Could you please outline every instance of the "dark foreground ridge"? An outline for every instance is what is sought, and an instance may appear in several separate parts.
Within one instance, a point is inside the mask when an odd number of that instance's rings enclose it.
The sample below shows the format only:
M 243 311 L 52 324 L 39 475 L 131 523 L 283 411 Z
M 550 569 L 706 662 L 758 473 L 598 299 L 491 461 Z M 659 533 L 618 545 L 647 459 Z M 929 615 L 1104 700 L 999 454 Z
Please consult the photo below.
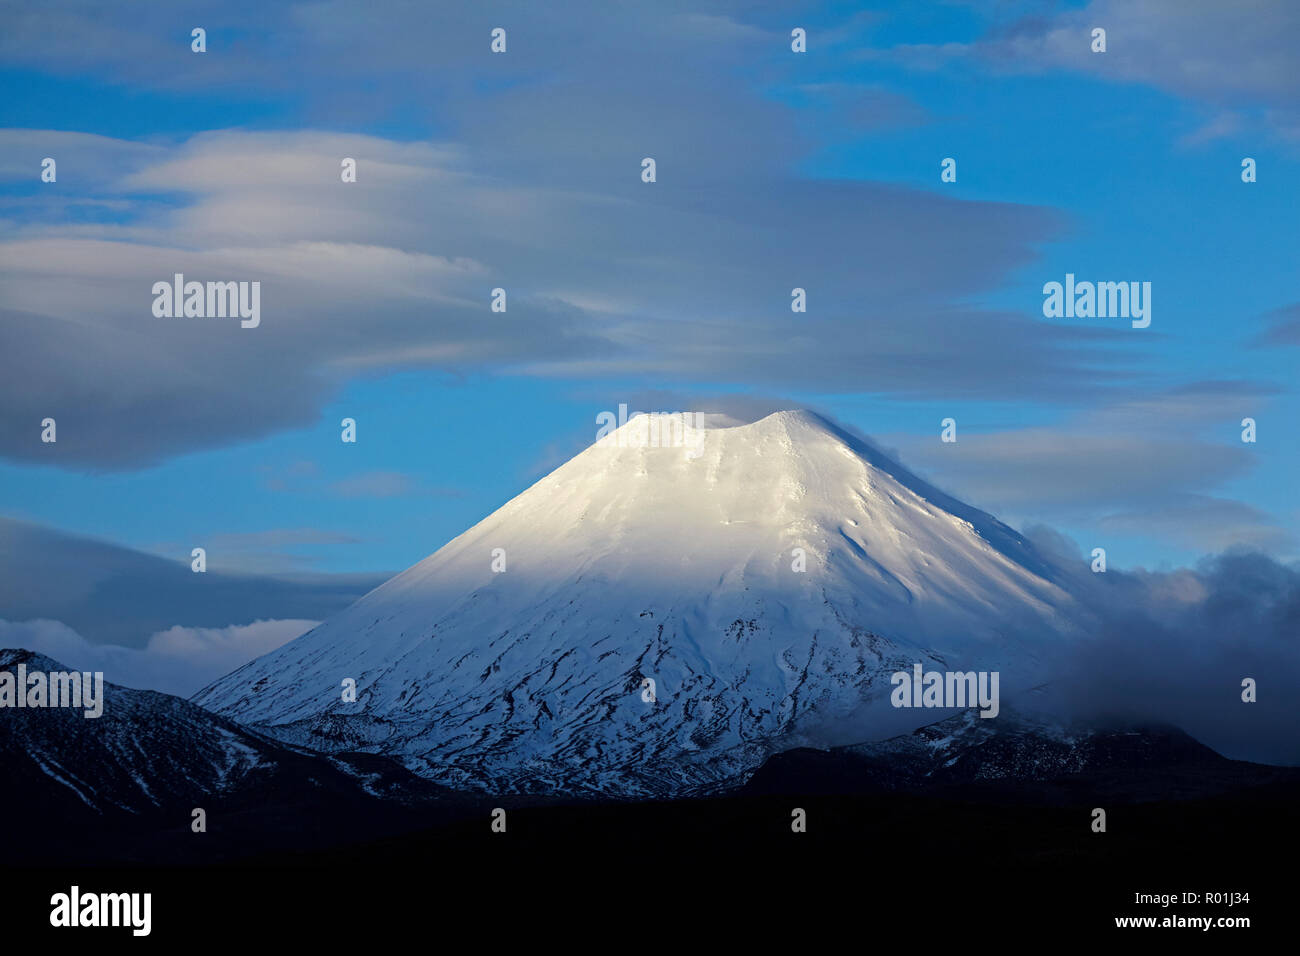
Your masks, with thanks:
M 507 832 L 492 833 L 489 810 L 455 819 L 431 813 L 422 828 L 369 840 L 356 839 L 377 822 L 364 814 L 319 820 L 315 838 L 327 848 L 258 852 L 233 863 L 199 866 L 5 868 L 4 917 L 9 937 L 44 931 L 51 895 L 75 884 L 91 890 L 153 892 L 154 938 L 176 942 L 202 938 L 244 940 L 255 926 L 285 931 L 297 941 L 331 942 L 336 931 L 363 936 L 374 927 L 416 918 L 429 934 L 527 941 L 540 932 L 585 940 L 582 952 L 651 925 L 672 936 L 703 923 L 692 938 L 732 943 L 758 932 L 769 944 L 799 942 L 809 931 L 867 942 L 878 936 L 997 943 L 1115 935 L 1116 915 L 1168 916 L 1167 908 L 1134 905 L 1135 894 L 1230 891 L 1250 894 L 1250 905 L 1179 907 L 1181 915 L 1250 916 L 1252 932 L 1218 939 L 1259 940 L 1284 932 L 1288 917 L 1282 904 L 1299 845 L 1295 811 L 1300 789 L 1293 781 L 1269 784 L 1227 796 L 1109 805 L 1107 833 L 1090 831 L 1090 805 L 1026 806 L 891 793 L 800 797 L 742 795 L 672 802 L 507 807 Z M 244 817 L 202 835 L 178 832 L 150 848 L 153 858 L 198 859 L 212 853 L 197 848 L 271 819 Z M 807 833 L 790 831 L 792 808 L 807 811 Z
M 157 939 L 242 937 L 240 926 L 290 924 L 300 939 L 330 938 L 333 914 L 437 911 L 445 927 L 493 920 L 501 908 L 554 921 L 575 908 L 624 921 L 644 919 L 647 906 L 664 920 L 690 899 L 712 911 L 765 905 L 831 922 L 854 916 L 860 933 L 868 923 L 925 920 L 940 912 L 948 926 L 985 927 L 978 939 L 1019 938 L 1019 933 L 1114 933 L 1114 916 L 1166 914 L 1134 905 L 1135 893 L 1231 891 L 1255 894 L 1236 914 L 1262 916 L 1300 848 L 1300 771 L 1228 760 L 1172 728 L 1091 730 L 1061 727 L 1008 712 L 998 726 L 965 713 L 882 743 L 827 750 L 794 750 L 772 757 L 743 787 L 718 796 L 670 801 L 581 801 L 458 794 L 430 784 L 384 757 L 349 753 L 326 756 L 279 744 L 177 697 L 107 685 L 104 715 L 91 721 L 74 710 L 10 710 L 0 722 L 0 758 L 7 774 L 0 803 L 8 827 L 3 858 L 7 923 L 20 936 L 48 931 L 49 898 L 75 884 L 89 891 L 150 891 Z M 2 651 L 0 665 L 63 671 L 59 663 L 27 652 Z M 195 807 L 207 811 L 206 833 L 190 829 Z M 1106 810 L 1106 833 L 1093 832 L 1093 810 Z M 506 811 L 505 833 L 491 827 L 495 808 Z M 1227 909 L 1182 908 L 1183 914 L 1227 915 Z M 791 830 L 795 810 L 806 816 L 806 833 Z
M 105 684 L 104 716 L 90 720 L 74 709 L 9 710 L 0 721 L 0 755 L 7 772 L 0 805 L 6 819 L 26 822 L 6 839 L 7 863 L 182 864 L 253 861 L 272 865 L 305 858 L 398 853 L 405 845 L 477 848 L 484 834 L 510 844 L 605 847 L 653 833 L 657 845 L 718 842 L 742 847 L 776 841 L 880 843 L 901 826 L 914 830 L 908 841 L 946 846 L 968 839 L 979 845 L 1005 815 L 1008 827 L 1035 821 L 1041 837 L 1072 835 L 1059 845 L 1026 837 L 999 843 L 1002 859 L 1024 851 L 1076 853 L 1118 840 L 1129 816 L 1113 807 L 1189 821 L 1209 813 L 1195 839 L 1216 830 L 1211 820 L 1230 805 L 1270 807 L 1300 792 L 1300 770 L 1228 760 L 1172 727 L 1097 729 L 1067 727 L 1007 710 L 994 722 L 968 711 L 888 741 L 826 750 L 798 749 L 773 756 L 740 788 L 707 799 L 631 802 L 455 793 L 424 780 L 386 757 L 357 753 L 324 755 L 279 743 L 177 697 Z M 24 662 L 31 669 L 64 670 L 63 665 L 30 651 L 0 650 L 0 668 Z M 1092 834 L 1088 814 L 1099 805 L 1112 816 L 1107 834 Z M 489 815 L 498 806 L 509 812 L 507 835 L 491 833 Z M 809 810 L 808 832 L 790 833 L 792 807 Z M 194 808 L 205 810 L 207 831 L 192 831 Z

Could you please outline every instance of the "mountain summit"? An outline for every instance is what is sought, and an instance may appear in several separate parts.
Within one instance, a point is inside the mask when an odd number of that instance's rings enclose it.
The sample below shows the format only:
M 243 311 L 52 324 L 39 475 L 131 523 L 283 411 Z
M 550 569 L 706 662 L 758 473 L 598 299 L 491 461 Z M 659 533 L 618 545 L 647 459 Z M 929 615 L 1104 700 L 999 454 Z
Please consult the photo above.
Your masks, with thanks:
M 393 755 L 415 772 L 445 785 L 494 791 L 674 795 L 740 782 L 771 753 L 839 721 L 851 721 L 859 739 L 908 729 L 935 720 L 934 712 L 893 710 L 889 675 L 919 662 L 929 668 L 1000 670 L 1004 688 L 1037 679 L 1065 638 L 1071 601 L 1052 566 L 1019 535 L 990 516 L 935 490 L 870 445 L 808 412 L 789 410 L 743 425 L 714 416 L 639 415 L 601 439 L 455 539 L 305 635 L 218 680 L 194 697 L 196 703 L 289 742 L 327 751 L 361 750 Z M 345 680 L 356 680 L 356 701 L 344 700 Z

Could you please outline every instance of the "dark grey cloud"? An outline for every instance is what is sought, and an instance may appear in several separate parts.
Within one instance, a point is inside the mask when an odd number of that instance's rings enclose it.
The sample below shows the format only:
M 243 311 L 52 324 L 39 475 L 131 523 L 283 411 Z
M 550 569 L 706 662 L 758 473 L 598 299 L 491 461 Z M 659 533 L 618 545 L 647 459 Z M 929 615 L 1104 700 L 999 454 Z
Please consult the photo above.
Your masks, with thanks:
M 91 642 L 143 647 L 152 635 L 178 625 L 197 628 L 221 628 L 269 619 L 321 620 L 340 610 L 385 580 L 389 575 L 334 574 L 232 575 L 210 568 L 206 573 L 193 573 L 188 562 L 174 561 L 89 538 L 71 535 L 38 525 L 0 517 L 0 619 L 17 622 L 43 618 L 61 622 Z
M 1088 559 L 1071 541 L 1040 527 L 1026 532 L 1035 545 L 1075 572 L 1070 585 L 1088 616 L 1086 638 L 1075 647 L 1049 691 L 1056 704 L 1079 717 L 1166 722 L 1181 727 L 1214 749 L 1235 758 L 1291 765 L 1300 764 L 1300 722 L 1295 721 L 1295 701 L 1300 698 L 1300 565 L 1282 563 L 1250 549 L 1234 549 L 1202 560 L 1196 567 L 1169 572 L 1090 572 Z M 1257 703 L 1242 702 L 1242 680 L 1253 677 L 1259 690 Z

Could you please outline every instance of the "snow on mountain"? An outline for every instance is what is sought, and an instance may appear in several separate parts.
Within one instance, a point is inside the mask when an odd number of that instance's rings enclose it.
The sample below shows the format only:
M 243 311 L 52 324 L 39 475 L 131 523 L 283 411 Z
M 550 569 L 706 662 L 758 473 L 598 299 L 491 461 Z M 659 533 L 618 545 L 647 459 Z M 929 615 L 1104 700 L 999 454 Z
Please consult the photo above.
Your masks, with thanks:
M 155 691 L 135 690 L 104 682 L 101 715 L 87 719 L 84 707 L 6 707 L 0 714 L 0 763 L 6 772 L 0 807 L 12 819 L 56 819 L 64 823 L 119 815 L 152 816 L 171 813 L 179 830 L 189 827 L 191 808 L 202 807 L 214 814 L 260 806 L 271 796 L 287 804 L 299 800 L 321 808 L 330 800 L 384 797 L 400 801 L 426 799 L 437 790 L 399 767 L 371 766 L 378 758 L 359 755 L 328 757 L 296 751 L 183 699 Z M 0 648 L 0 671 L 16 674 L 21 663 L 29 675 L 68 672 L 61 663 L 27 649 Z
M 809 412 L 779 412 L 751 424 L 656 415 L 633 418 L 431 555 L 310 632 L 213 683 L 194 697 L 196 703 L 287 741 L 325 750 L 362 750 L 392 755 L 418 774 L 451 786 L 497 791 L 672 795 L 735 783 L 809 727 L 850 717 L 858 730 L 905 730 L 927 722 L 925 711 L 900 712 L 889 706 L 889 674 L 914 665 L 1003 671 L 1002 690 L 1040 679 L 1068 638 L 1072 603 L 1053 568 L 1010 528 L 930 487 L 878 451 Z M 356 679 L 357 701 L 343 701 L 344 679 Z M 645 679 L 654 680 L 655 702 L 642 699 Z M 798 548 L 806 554 L 806 571 L 795 570 Z

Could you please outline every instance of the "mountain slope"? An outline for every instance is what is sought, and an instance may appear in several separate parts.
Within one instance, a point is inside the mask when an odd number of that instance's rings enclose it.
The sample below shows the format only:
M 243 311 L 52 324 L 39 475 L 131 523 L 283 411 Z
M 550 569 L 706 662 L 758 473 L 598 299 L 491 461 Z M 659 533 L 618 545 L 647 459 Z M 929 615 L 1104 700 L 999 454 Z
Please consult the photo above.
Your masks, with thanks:
M 1118 803 L 1201 799 L 1272 786 L 1293 788 L 1300 779 L 1300 769 L 1257 764 L 1227 759 L 1175 727 L 1124 722 L 1083 723 L 1005 707 L 996 720 L 982 719 L 974 708 L 884 741 L 823 749 L 797 748 L 774 755 L 748 779 L 737 795 L 874 795 L 897 792 L 952 799 L 1032 805 Z
M 395 756 L 416 772 L 443 783 L 500 791 L 673 795 L 733 783 L 809 727 L 839 719 L 882 730 L 926 721 L 888 706 L 889 674 L 917 663 L 1003 670 L 1003 689 L 1040 678 L 1067 631 L 1071 602 L 1048 563 L 1011 529 L 931 488 L 871 447 L 807 412 L 781 412 L 749 425 L 684 426 L 681 447 L 660 447 L 652 429 L 668 430 L 670 416 L 639 416 L 581 453 L 444 547 L 312 631 L 208 686 L 194 701 L 285 740 L 325 750 L 368 750 Z M 357 680 L 358 700 L 344 702 L 340 686 L 347 677 Z M 644 679 L 655 681 L 655 703 L 641 698 Z M 797 548 L 806 552 L 806 571 L 794 571 Z M 503 554 L 506 571 L 492 570 Z
M 321 806 L 334 798 L 379 797 L 414 802 L 438 797 L 442 789 L 366 755 L 329 758 L 298 752 L 180 698 L 158 692 L 129 689 L 105 682 L 102 715 L 89 719 L 78 708 L 7 708 L 0 712 L 0 761 L 6 772 L 0 803 L 8 818 L 57 819 L 65 823 L 121 816 L 174 815 L 178 826 L 188 827 L 192 808 L 201 807 L 212 814 L 259 805 L 269 794 L 286 803 L 299 799 Z M 68 671 L 60 662 L 24 649 L 0 649 L 0 670 L 14 673 L 18 664 L 26 664 L 27 673 Z

